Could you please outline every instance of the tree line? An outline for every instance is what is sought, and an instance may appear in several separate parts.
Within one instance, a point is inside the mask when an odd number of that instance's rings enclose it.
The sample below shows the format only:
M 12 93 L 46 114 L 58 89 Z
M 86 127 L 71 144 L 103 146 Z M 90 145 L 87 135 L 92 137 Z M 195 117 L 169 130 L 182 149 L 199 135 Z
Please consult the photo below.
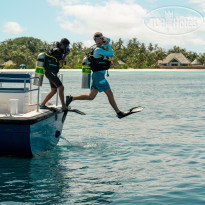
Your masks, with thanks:
M 178 46 L 175 46 L 167 51 L 155 44 L 150 43 L 147 45 L 141 42 L 136 38 L 131 39 L 126 42 L 120 38 L 118 41 L 112 41 L 111 44 L 114 54 L 112 60 L 114 64 L 113 68 L 152 68 L 157 66 L 158 60 L 161 60 L 171 53 L 181 53 L 188 58 L 191 62 L 197 58 L 202 64 L 205 64 L 205 53 L 198 53 L 187 50 Z M 19 68 L 19 64 L 26 64 L 26 68 L 34 68 L 38 54 L 43 51 L 44 48 L 50 49 L 55 44 L 50 44 L 39 39 L 31 37 L 19 37 L 21 38 L 9 39 L 0 43 L 0 62 L 1 68 L 4 62 L 11 60 L 17 65 L 15 66 L 9 66 L 5 68 Z M 71 43 L 71 51 L 67 58 L 67 65 L 64 66 L 64 68 L 81 68 L 83 58 L 90 48 L 84 46 L 82 42 Z

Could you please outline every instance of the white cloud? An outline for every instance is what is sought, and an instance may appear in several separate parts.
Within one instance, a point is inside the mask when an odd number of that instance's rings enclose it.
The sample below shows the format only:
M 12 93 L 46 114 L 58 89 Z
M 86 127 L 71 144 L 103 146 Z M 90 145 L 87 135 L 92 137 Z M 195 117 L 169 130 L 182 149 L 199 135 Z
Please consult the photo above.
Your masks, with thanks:
M 192 3 L 199 4 L 199 8 L 203 10 L 204 12 L 205 10 L 205 1 L 203 0 L 189 0 L 189 3 Z
M 82 1 L 74 0 L 47 0 L 48 2 L 52 2 L 58 4 L 62 10 L 61 15 L 57 18 L 60 23 L 60 25 L 63 29 L 76 34 L 89 34 L 91 35 L 97 31 L 101 31 L 104 35 L 113 38 L 122 38 L 129 39 L 134 37 L 138 38 L 142 42 L 150 42 L 154 43 L 159 44 L 160 47 L 177 45 L 185 47 L 188 46 L 192 46 L 189 44 L 198 45 L 204 45 L 205 43 L 203 38 L 204 28 L 204 23 L 197 31 L 187 34 L 175 36 L 170 36 L 157 33 L 150 30 L 145 26 L 144 22 L 147 12 L 147 10 L 139 5 L 133 0 L 124 0 L 124 2 L 116 0 L 111 0 L 104 2 L 98 3 L 98 1 L 87 0 L 82 3 Z M 193 3 L 200 3 L 205 4 L 202 0 L 189 0 Z M 90 45 L 92 44 L 89 40 L 83 43 L 86 45 Z
M 83 44 L 84 46 L 89 48 L 90 47 L 94 45 L 94 44 L 93 40 L 86 40 L 88 41 L 84 41 Z
M 20 23 L 14 22 L 7 22 L 4 24 L 3 31 L 5 33 L 14 34 L 18 34 L 23 32 L 23 28 L 18 24 Z
M 47 2 L 54 6 L 62 6 L 70 4 L 70 5 L 74 3 L 78 3 L 81 1 L 79 0 L 47 0 Z
M 134 4 L 135 2 L 135 0 L 125 0 L 126 3 L 130 4 Z
M 61 0 L 47 0 L 47 2 L 54 6 L 61 5 Z
M 72 32 L 80 34 L 81 33 L 85 33 L 92 34 L 97 31 L 105 31 L 106 35 L 127 37 L 128 35 L 131 36 L 141 33 L 140 29 L 143 25 L 144 17 L 147 11 L 140 6 L 136 4 L 132 4 L 120 3 L 116 1 L 112 1 L 105 3 L 105 5 L 95 5 L 84 4 L 70 5 L 66 5 L 62 7 L 64 17 L 64 21 L 60 23 L 61 27 Z

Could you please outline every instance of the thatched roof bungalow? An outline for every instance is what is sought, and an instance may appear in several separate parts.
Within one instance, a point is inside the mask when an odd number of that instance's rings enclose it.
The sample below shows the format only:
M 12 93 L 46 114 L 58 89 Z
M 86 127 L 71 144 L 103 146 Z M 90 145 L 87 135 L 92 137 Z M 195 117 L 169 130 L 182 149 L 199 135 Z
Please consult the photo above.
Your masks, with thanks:
M 1 65 L 6 66 L 16 65 L 12 60 L 8 60 L 8 61 Z
M 159 66 L 189 66 L 191 65 L 191 61 L 185 57 L 182 53 L 173 53 L 169 54 L 164 60 L 159 60 L 158 63 Z
M 122 62 L 124 61 L 118 60 L 118 64 L 120 65 L 124 65 L 126 63 Z
M 202 66 L 202 64 L 199 60 L 195 59 L 191 64 L 191 65 L 196 66 Z

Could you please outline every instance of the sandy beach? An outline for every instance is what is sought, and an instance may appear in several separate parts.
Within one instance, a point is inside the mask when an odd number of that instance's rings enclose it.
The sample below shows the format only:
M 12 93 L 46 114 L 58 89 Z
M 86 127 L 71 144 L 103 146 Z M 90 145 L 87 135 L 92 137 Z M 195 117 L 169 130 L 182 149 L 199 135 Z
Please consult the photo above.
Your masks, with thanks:
M 152 68 L 148 69 L 135 69 L 129 68 L 131 69 L 110 69 L 109 72 L 146 72 L 144 71 L 153 72 L 197 72 L 201 71 L 205 72 L 205 69 L 157 69 L 153 68 L 152 70 Z M 31 72 L 31 73 L 35 72 L 35 69 L 1 69 L 0 73 L 1 72 Z M 79 71 L 80 73 L 81 69 L 61 69 L 60 72 L 74 72 Z

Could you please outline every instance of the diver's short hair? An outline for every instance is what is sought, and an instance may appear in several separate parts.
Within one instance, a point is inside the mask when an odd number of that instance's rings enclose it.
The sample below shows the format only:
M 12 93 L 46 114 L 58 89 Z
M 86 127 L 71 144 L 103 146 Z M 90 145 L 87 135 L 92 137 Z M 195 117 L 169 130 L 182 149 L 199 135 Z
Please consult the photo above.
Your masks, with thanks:
M 66 46 L 70 44 L 70 41 L 66 38 L 62 38 L 60 42 L 62 44 Z
M 96 39 L 94 38 L 102 37 L 104 35 L 100 32 L 96 32 L 93 37 L 94 41 Z

